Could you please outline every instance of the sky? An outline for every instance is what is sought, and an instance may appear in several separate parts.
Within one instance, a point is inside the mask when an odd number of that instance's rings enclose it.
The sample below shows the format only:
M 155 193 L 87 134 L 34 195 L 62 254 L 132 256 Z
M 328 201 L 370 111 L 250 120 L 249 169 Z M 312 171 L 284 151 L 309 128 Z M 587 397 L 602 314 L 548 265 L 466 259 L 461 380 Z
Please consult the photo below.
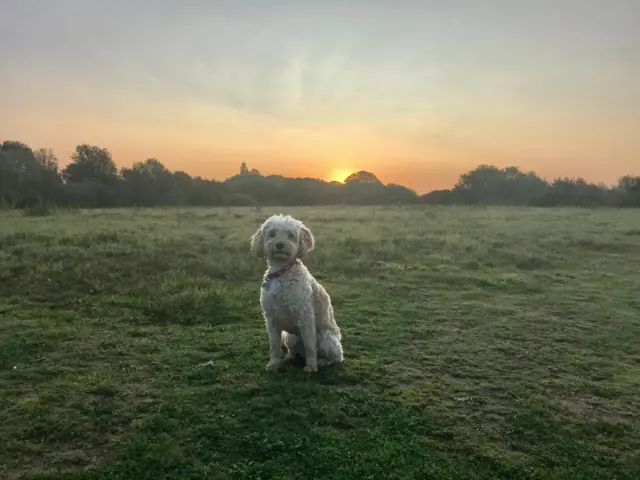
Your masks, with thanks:
M 547 178 L 577 176 L 613 184 L 622 174 L 640 174 L 640 36 L 636 27 L 640 18 L 640 0 L 395 0 L 131 0 L 0 0 L 0 140 L 20 140 L 35 148 L 52 148 L 64 166 L 77 144 L 86 143 L 108 148 L 119 166 L 130 166 L 133 162 L 156 157 L 170 169 L 221 180 L 238 172 L 241 161 L 265 173 L 341 180 L 355 170 L 374 172 L 384 183 L 400 183 L 421 193 L 454 185 L 459 175 L 485 162 L 501 167 L 514 165 Z

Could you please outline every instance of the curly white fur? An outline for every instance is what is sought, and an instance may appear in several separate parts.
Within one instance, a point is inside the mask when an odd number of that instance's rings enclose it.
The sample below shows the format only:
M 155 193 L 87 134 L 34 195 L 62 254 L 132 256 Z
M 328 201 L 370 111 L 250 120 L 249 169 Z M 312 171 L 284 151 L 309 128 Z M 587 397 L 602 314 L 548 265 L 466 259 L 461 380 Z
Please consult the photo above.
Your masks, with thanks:
M 300 259 L 315 248 L 315 240 L 310 230 L 301 222 L 288 215 L 284 216 L 280 214 L 272 216 L 263 223 L 251 238 L 251 252 L 258 257 L 266 257 L 268 267 L 265 273 L 260 297 L 260 301 L 268 333 L 270 352 L 270 359 L 266 370 L 274 372 L 280 368 L 284 360 L 292 359 L 296 354 L 302 355 L 306 360 L 305 372 L 315 372 L 317 368 L 344 361 L 341 340 L 341 331 L 336 323 L 330 297 L 324 288 L 312 275 Z M 287 354 L 283 361 L 281 346 L 286 346 Z

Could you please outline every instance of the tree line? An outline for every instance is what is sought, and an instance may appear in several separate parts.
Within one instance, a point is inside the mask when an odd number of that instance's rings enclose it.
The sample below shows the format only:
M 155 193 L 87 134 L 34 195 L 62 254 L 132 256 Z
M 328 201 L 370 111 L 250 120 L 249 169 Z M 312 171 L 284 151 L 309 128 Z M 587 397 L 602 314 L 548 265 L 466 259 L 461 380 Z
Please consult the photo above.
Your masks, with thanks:
M 403 204 L 518 205 L 523 206 L 640 207 L 640 176 L 623 176 L 615 186 L 591 183 L 581 178 L 559 178 L 549 182 L 532 172 L 524 172 L 516 167 L 499 168 L 492 165 L 482 165 L 460 176 L 458 182 L 450 189 L 433 191 L 423 195 L 398 184 L 383 184 L 372 172 L 356 171 L 343 182 L 328 182 L 314 178 L 289 178 L 278 175 L 266 176 L 242 163 L 237 174 L 222 181 L 193 177 L 182 171 L 171 171 L 155 158 L 137 162 L 130 167 L 118 169 L 108 149 L 86 144 L 77 145 L 68 165 L 61 169 L 57 157 L 50 149 L 33 149 L 20 141 L 5 141 L 0 144 L 0 206 L 15 208 L 29 208 L 42 205 L 68 207 L 185 206 L 280 206 L 346 204 L 363 205 Z

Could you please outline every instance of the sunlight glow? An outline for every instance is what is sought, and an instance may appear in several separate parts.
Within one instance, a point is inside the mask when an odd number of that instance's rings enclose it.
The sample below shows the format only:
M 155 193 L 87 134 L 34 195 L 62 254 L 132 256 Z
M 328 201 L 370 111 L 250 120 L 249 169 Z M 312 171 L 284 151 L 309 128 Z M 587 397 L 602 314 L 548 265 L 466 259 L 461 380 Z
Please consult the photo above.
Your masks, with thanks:
M 328 179 L 328 181 L 336 181 L 342 183 L 343 183 L 346 178 L 353 173 L 350 169 L 344 168 L 335 168 L 331 173 Z

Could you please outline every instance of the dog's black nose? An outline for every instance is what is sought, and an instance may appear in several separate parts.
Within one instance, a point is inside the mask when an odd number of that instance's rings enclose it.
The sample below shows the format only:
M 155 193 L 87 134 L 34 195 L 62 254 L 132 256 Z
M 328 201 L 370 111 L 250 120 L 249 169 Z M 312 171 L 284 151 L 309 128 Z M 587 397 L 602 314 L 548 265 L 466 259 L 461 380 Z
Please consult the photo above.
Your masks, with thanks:
M 278 242 L 276 245 L 276 247 L 278 250 L 282 250 L 284 248 L 284 244 L 282 242 Z

